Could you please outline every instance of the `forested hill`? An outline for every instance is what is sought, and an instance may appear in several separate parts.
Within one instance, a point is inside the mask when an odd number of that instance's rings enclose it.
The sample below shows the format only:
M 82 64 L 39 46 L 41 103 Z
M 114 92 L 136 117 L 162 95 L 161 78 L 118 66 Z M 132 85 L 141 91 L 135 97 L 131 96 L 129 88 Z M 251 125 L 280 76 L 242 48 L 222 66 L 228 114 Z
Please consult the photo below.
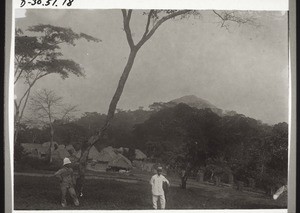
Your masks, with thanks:
M 224 115 L 223 114 L 223 110 L 215 106 L 208 101 L 197 97 L 198 96 L 192 95 L 188 95 L 166 102 L 155 102 L 149 106 L 150 110 L 153 111 L 158 111 L 165 108 L 172 107 L 173 107 L 181 103 L 185 104 L 193 108 L 202 109 L 210 109 L 214 112 L 220 116 Z
M 166 152 L 173 151 L 183 144 L 190 142 L 197 142 L 197 144 L 203 151 L 207 157 L 219 157 L 228 161 L 236 159 L 238 154 L 241 157 L 245 157 L 249 154 L 254 155 L 259 154 L 258 152 L 265 148 L 280 149 L 281 153 L 287 151 L 288 135 L 288 125 L 285 123 L 280 123 L 273 126 L 270 126 L 254 119 L 238 114 L 231 116 L 227 115 L 223 116 L 219 116 L 209 109 L 204 109 L 200 110 L 195 108 L 190 107 L 184 104 L 179 104 L 171 108 L 166 108 L 151 115 L 151 117 L 143 123 L 136 125 L 133 132 L 140 146 L 147 150 L 147 155 L 155 157 L 163 157 Z M 249 153 L 253 151 L 255 153 Z
M 279 123 L 272 126 L 264 124 L 259 121 L 240 114 L 219 116 L 210 109 L 201 109 L 193 108 L 185 104 L 179 104 L 174 107 L 163 109 L 151 115 L 150 118 L 143 123 L 136 125 L 133 134 L 135 136 L 136 146 L 140 146 L 150 158 L 155 162 L 161 162 L 176 170 L 189 167 L 193 172 L 200 168 L 207 170 L 216 174 L 232 173 L 236 179 L 248 182 L 250 177 L 255 180 L 258 187 L 262 188 L 277 185 L 286 184 L 288 160 L 288 127 L 287 123 Z
M 117 147 L 135 147 L 140 148 L 149 153 L 147 144 L 154 141 L 159 141 L 160 144 L 167 143 L 173 143 L 169 146 L 188 140 L 193 140 L 204 141 L 212 147 L 219 146 L 220 143 L 224 145 L 228 140 L 232 143 L 241 138 L 245 138 L 254 136 L 258 137 L 264 132 L 269 133 L 273 127 L 256 120 L 237 113 L 217 114 L 215 112 L 216 107 L 207 101 L 193 96 L 185 96 L 166 103 L 156 102 L 149 106 L 150 110 L 145 110 L 141 108 L 137 110 L 117 110 L 107 135 L 107 143 Z M 86 112 L 79 118 L 71 122 L 67 123 L 56 120 L 54 123 L 55 130 L 54 139 L 57 143 L 70 144 L 80 143 L 91 135 L 95 134 L 104 123 L 106 115 L 95 112 Z M 49 130 L 47 126 L 42 129 L 30 128 L 23 124 L 19 139 L 21 143 L 42 143 L 49 140 Z M 281 127 L 287 132 L 287 123 L 275 125 Z M 185 101 L 186 104 L 180 103 Z
M 174 106 L 180 103 L 183 103 L 195 108 L 200 109 L 210 109 L 217 114 L 221 116 L 223 112 L 223 110 L 215 106 L 206 100 L 200 98 L 194 95 L 187 95 L 180 98 L 176 99 L 175 99 L 167 103 Z

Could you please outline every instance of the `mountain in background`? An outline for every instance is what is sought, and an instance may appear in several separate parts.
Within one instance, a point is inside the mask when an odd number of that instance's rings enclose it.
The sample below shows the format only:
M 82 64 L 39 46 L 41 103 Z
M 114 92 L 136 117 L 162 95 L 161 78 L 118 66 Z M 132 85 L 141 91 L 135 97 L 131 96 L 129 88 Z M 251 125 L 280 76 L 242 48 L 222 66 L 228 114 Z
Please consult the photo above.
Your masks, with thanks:
M 192 95 L 187 95 L 180 98 L 172 100 L 173 101 L 168 102 L 168 105 L 173 106 L 171 105 L 176 105 L 180 103 L 183 103 L 189 105 L 190 107 L 194 107 L 198 109 L 204 109 L 208 108 L 212 110 L 212 111 L 220 116 L 223 114 L 223 110 L 218 108 L 206 100 L 196 97 L 198 96 Z

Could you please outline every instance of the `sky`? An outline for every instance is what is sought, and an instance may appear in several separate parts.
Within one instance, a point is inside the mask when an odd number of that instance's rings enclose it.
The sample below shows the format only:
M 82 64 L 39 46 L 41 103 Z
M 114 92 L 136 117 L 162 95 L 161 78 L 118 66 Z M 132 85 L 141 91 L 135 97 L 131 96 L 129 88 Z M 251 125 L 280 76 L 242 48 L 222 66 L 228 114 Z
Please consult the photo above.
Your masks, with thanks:
M 223 110 L 233 110 L 245 115 L 262 121 L 271 124 L 288 121 L 288 35 L 287 14 L 282 12 L 251 11 L 241 12 L 240 16 L 250 14 L 254 17 L 255 25 L 244 24 L 240 25 L 230 24 L 229 29 L 222 28 L 216 15 L 211 11 L 201 11 L 199 16 L 193 16 L 183 19 L 170 20 L 163 24 L 139 51 L 119 102 L 117 108 L 134 110 L 141 106 L 146 108 L 154 102 L 166 102 L 187 95 L 193 95 L 206 100 Z M 33 90 L 37 91 L 44 88 L 53 90 L 58 95 L 63 97 L 65 103 L 77 105 L 80 112 L 95 112 L 106 113 L 120 77 L 128 58 L 129 49 L 122 23 L 122 14 L 120 10 L 61 10 L 34 9 L 30 10 L 16 10 L 17 17 L 15 22 L 15 26 L 24 30 L 33 25 L 40 24 L 48 24 L 70 28 L 77 33 L 82 32 L 101 39 L 99 43 L 88 42 L 83 40 L 76 42 L 76 46 L 61 46 L 64 58 L 71 59 L 78 63 L 84 68 L 85 74 L 84 79 L 72 76 L 64 80 L 53 74 L 42 79 L 35 85 Z M 134 41 L 137 42 L 145 28 L 146 16 L 141 15 L 142 11 L 134 11 L 130 23 Z M 18 98 L 24 89 L 23 84 L 17 84 L 15 88 L 15 93 Z

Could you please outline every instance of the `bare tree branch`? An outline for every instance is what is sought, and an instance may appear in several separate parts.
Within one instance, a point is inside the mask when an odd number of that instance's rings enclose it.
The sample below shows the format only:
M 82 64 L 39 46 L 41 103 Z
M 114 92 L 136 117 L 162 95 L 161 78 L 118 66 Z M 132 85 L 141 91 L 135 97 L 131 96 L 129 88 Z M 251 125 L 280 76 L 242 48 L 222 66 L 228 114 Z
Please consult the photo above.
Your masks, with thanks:
M 66 107 L 64 107 L 62 117 L 61 115 L 61 120 L 64 120 L 62 121 L 66 120 L 67 122 L 71 119 L 70 118 L 71 113 L 78 111 L 77 108 L 77 106 L 75 105 L 70 105 Z
M 20 71 L 15 81 L 14 80 L 14 84 L 17 82 L 22 73 L 26 67 L 36 59 L 39 55 L 43 53 L 43 51 L 46 51 L 44 50 L 40 50 L 30 61 L 26 63 L 26 64 Z
M 29 86 L 28 88 L 25 92 L 21 98 L 19 102 L 19 106 L 20 106 L 22 102 L 26 95 L 30 93 L 31 88 L 32 88 L 36 81 L 45 76 L 51 73 L 45 73 L 41 75 L 36 77 L 30 84 L 29 82 Z
M 18 63 L 19 61 L 19 57 L 16 55 L 15 54 L 15 58 Z
M 49 124 L 50 123 L 56 118 L 55 117 L 55 109 L 53 112 L 53 107 L 57 107 L 61 103 L 62 97 L 60 97 L 56 96 L 52 90 L 48 90 L 44 89 L 42 91 L 38 92 L 37 91 L 31 99 L 30 106 L 31 104 L 31 110 L 33 111 L 34 115 L 34 116 L 39 115 L 40 118 L 47 118 Z
M 225 21 L 223 17 L 218 13 L 214 10 L 213 11 L 222 21 L 222 27 Z
M 218 16 L 221 20 L 221 27 L 226 27 L 224 28 L 228 29 L 228 25 L 227 27 L 226 22 L 233 22 L 239 24 L 248 24 L 255 25 L 255 23 L 253 21 L 253 17 L 249 18 L 246 17 L 246 18 L 235 15 L 235 12 L 233 11 L 230 12 L 230 11 L 223 12 L 223 14 L 220 13 L 214 10 L 213 9 L 213 13 Z
M 136 45 L 138 49 L 153 35 L 160 25 L 164 23 L 166 21 L 172 18 L 174 18 L 181 15 L 185 14 L 191 11 L 192 10 L 180 10 L 178 11 L 165 16 L 158 21 L 145 37 L 142 37 L 142 38 L 138 44 Z
M 128 10 L 128 15 L 127 12 L 125 9 L 122 9 L 123 19 L 123 24 L 127 39 L 129 45 L 132 50 L 135 47 L 132 36 L 131 32 L 130 25 L 129 25 L 132 12 L 132 10 Z
M 17 75 L 20 64 L 24 58 L 25 56 L 24 54 L 21 58 L 16 56 L 17 61 L 17 63 L 18 61 L 17 66 L 15 70 L 14 76 L 16 76 Z
M 149 27 L 152 15 L 154 11 L 155 10 L 150 10 L 150 12 L 149 12 L 146 26 L 145 31 L 143 35 L 143 37 L 147 37 L 145 36 L 147 35 L 149 31 Z
M 132 10 L 128 10 L 127 16 L 128 20 L 129 21 L 130 21 L 132 12 Z
M 22 108 L 21 113 L 19 117 L 22 118 L 23 114 L 27 104 L 30 92 L 31 86 L 30 89 L 28 91 L 24 104 Z

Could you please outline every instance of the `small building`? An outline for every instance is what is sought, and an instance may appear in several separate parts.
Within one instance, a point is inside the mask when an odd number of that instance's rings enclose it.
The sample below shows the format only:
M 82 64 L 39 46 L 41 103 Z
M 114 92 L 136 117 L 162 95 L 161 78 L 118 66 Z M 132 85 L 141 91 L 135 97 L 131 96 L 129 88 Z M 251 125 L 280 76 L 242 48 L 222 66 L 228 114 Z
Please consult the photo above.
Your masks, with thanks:
M 87 166 L 87 169 L 91 171 L 101 172 L 105 172 L 108 166 L 108 162 L 104 162 L 101 156 L 101 152 L 99 152 L 95 146 L 92 146 L 89 151 Z M 76 154 L 77 157 L 80 157 L 81 153 L 81 150 L 79 150 Z
M 113 170 L 118 170 L 123 169 L 128 170 L 132 169 L 133 166 L 132 165 L 131 161 L 121 154 L 117 154 L 115 158 L 108 162 L 108 167 Z
M 95 146 L 92 146 L 89 151 L 88 158 L 88 160 L 92 161 L 93 160 L 98 161 L 100 156 L 99 157 L 99 152 L 96 148 Z
M 109 146 L 105 148 L 100 151 L 99 156 L 97 160 L 99 161 L 108 163 L 109 162 L 116 158 L 118 154 L 115 151 L 113 147 Z
M 135 159 L 138 160 L 143 160 L 147 159 L 147 157 L 141 150 L 137 149 L 135 149 Z

